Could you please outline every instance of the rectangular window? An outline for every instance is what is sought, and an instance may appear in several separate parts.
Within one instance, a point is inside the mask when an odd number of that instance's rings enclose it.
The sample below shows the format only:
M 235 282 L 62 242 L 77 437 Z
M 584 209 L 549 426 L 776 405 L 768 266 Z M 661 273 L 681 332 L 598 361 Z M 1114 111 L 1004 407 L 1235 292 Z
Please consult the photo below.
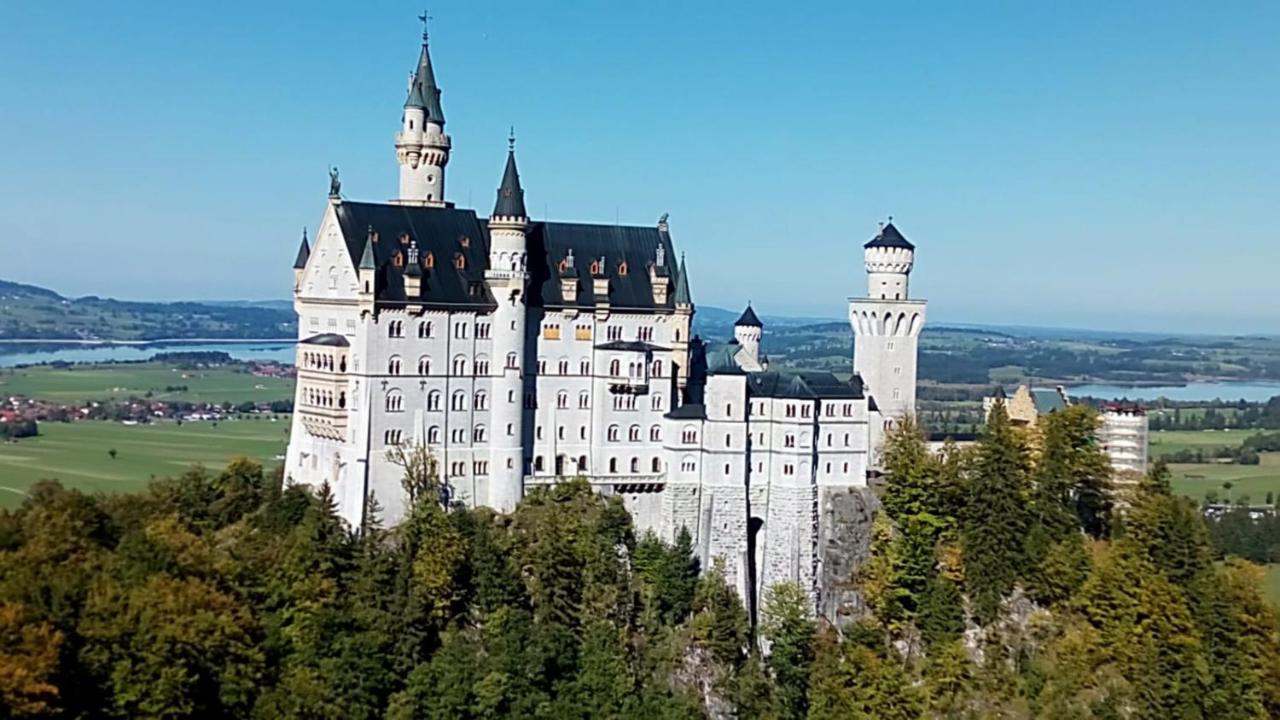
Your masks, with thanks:
M 556 324 L 548 324 L 543 327 L 543 339 L 550 340 L 559 340 L 561 336 L 560 333 L 560 327 Z
M 581 325 L 576 327 L 575 332 L 575 340 L 588 341 L 592 339 L 592 330 L 590 326 L 583 326 Z

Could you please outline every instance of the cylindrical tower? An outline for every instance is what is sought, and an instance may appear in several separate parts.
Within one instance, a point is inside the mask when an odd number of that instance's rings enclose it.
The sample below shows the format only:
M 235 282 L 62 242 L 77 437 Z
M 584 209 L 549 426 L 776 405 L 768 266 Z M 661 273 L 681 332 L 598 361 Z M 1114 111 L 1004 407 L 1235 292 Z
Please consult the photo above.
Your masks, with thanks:
M 492 323 L 493 352 L 492 377 L 494 402 L 492 408 L 493 431 L 490 443 L 490 473 L 487 505 L 504 512 L 512 510 L 523 495 L 524 460 L 523 437 L 523 381 L 525 324 L 527 313 L 525 292 L 528 279 L 526 265 L 528 220 L 514 155 L 514 139 L 512 137 L 503 178 L 494 211 L 488 222 L 490 238 L 489 268 L 484 275 L 497 304 Z
M 406 204 L 445 205 L 444 175 L 451 151 L 451 140 L 444 132 L 445 121 L 440 100 L 441 92 L 436 83 L 430 58 L 425 27 L 418 67 L 410 80 L 408 95 L 405 104 L 401 130 L 396 134 L 395 143 L 397 159 L 400 167 L 400 185 L 399 202 Z

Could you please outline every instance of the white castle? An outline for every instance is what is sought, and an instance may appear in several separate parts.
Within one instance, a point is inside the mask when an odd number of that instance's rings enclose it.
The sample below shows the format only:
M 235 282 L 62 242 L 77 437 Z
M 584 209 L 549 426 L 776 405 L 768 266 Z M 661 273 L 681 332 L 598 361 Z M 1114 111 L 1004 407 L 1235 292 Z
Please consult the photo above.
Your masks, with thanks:
M 844 382 L 830 373 L 769 368 L 760 348 L 763 325 L 749 306 L 735 325 L 733 340 L 715 345 L 690 335 L 694 310 L 688 270 L 677 256 L 665 217 L 652 227 L 534 221 L 528 217 L 511 140 L 494 211 L 486 218 L 446 201 L 445 174 L 452 151 L 425 36 L 394 145 L 400 170 L 399 199 L 384 203 L 351 202 L 341 197 L 336 177 L 312 246 L 304 235 L 295 266 L 294 298 L 299 330 L 295 411 L 285 470 L 286 482 L 332 487 L 341 515 L 354 526 L 362 524 L 371 495 L 384 507 L 383 522 L 395 523 L 407 510 L 401 469 L 388 456 L 398 445 L 429 447 L 453 500 L 509 512 L 530 488 L 582 476 L 599 492 L 620 496 L 640 528 L 671 539 L 686 527 L 705 566 L 722 557 L 730 581 L 749 600 L 775 581 L 799 581 L 817 602 L 841 569 L 826 567 L 851 499 L 865 492 L 883 430 L 898 416 L 914 412 L 917 337 L 924 322 L 926 302 L 907 298 L 914 247 L 889 223 L 864 247 L 869 297 L 850 299 L 850 320 L 856 339 L 853 378 Z

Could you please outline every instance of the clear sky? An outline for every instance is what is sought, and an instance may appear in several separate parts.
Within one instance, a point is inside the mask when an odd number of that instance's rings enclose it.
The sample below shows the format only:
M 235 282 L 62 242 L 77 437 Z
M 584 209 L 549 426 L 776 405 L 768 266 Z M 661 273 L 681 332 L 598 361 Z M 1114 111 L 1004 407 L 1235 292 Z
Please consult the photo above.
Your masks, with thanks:
M 860 247 L 888 215 L 918 247 L 912 294 L 930 299 L 931 320 L 1125 329 L 1280 332 L 1280 3 L 1275 2 L 539 3 L 490 0 L 433 5 L 432 52 L 454 149 L 446 188 L 453 201 L 489 212 L 500 175 L 508 126 L 514 124 L 529 209 L 536 218 L 649 224 L 668 211 L 678 249 L 687 252 L 696 303 L 736 308 L 752 300 L 762 313 L 842 316 L 846 297 L 865 290 Z M 329 163 L 340 165 L 346 196 L 371 200 L 393 198 L 398 184 L 392 142 L 419 41 L 418 6 L 402 2 L 56 2 L 9 0 L 0 4 L 0 278 L 41 284 L 63 292 L 144 299 L 287 298 L 299 230 L 316 226 L 324 207 Z

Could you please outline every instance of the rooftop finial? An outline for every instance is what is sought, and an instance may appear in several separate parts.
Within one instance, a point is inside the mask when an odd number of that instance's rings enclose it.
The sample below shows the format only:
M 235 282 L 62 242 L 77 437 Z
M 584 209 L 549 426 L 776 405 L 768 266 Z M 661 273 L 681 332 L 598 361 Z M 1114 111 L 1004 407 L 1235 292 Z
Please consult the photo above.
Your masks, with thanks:
M 510 126 L 508 141 L 509 147 L 509 151 L 514 151 L 515 142 L 514 125 Z
M 888 215 L 887 218 L 889 223 L 891 224 L 893 221 L 893 217 L 892 215 Z
M 422 40 L 424 44 L 428 42 L 428 21 L 434 18 L 427 14 L 427 10 L 424 8 L 423 13 L 417 17 L 422 24 Z

